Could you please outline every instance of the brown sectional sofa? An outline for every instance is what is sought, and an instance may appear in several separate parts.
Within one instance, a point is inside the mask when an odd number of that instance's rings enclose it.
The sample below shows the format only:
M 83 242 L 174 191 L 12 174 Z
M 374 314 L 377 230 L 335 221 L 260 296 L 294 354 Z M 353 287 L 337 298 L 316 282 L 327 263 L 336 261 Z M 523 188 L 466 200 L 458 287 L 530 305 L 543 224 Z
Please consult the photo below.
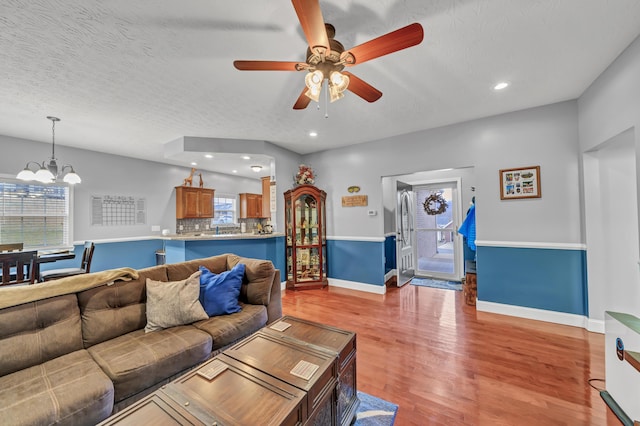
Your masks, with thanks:
M 230 344 L 254 332 L 282 316 L 280 274 L 270 261 L 244 258 L 229 254 L 132 271 L 128 281 L 113 279 L 113 275 L 99 273 L 28 286 L 0 289 L 0 418 L 12 425 L 94 424 L 145 396 L 169 381 L 195 367 Z M 178 281 L 189 277 L 201 265 L 216 273 L 229 270 L 238 263 L 245 264 L 245 274 L 240 294 L 241 312 L 218 316 L 186 325 L 145 333 L 146 317 L 146 278 L 161 281 Z M 99 282 L 104 275 L 104 283 Z

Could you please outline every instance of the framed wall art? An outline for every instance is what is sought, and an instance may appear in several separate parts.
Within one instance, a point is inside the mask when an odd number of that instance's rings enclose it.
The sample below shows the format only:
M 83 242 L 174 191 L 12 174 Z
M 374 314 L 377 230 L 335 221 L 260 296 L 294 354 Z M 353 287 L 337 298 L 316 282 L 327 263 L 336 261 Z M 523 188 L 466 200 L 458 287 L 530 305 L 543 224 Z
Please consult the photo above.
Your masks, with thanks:
M 532 198 L 541 198 L 540 171 L 540 166 L 527 167 L 508 169 L 502 169 L 499 171 L 500 183 L 500 200 Z

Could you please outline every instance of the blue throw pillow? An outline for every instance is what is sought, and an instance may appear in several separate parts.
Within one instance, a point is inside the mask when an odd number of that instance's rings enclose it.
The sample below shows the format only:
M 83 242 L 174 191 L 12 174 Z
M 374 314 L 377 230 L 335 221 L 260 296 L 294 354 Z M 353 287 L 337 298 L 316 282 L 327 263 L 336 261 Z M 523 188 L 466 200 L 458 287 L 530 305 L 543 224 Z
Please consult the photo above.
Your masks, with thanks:
M 206 312 L 210 317 L 214 316 L 239 312 L 241 308 L 238 301 L 245 270 L 245 264 L 238 264 L 230 270 L 217 274 L 210 271 L 204 266 L 199 267 L 201 272 L 200 279 L 200 292 L 199 299 Z

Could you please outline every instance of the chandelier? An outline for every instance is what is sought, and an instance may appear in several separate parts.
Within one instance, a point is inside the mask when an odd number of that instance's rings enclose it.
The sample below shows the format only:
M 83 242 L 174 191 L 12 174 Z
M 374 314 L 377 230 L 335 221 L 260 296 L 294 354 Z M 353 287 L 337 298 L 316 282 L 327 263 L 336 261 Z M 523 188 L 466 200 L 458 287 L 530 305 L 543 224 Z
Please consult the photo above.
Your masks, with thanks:
M 43 183 L 52 183 L 61 178 L 65 183 L 72 184 L 81 183 L 81 177 L 76 173 L 71 165 L 64 165 L 58 169 L 57 160 L 55 156 L 55 126 L 56 122 L 61 121 L 58 117 L 48 116 L 46 118 L 52 121 L 52 154 L 48 162 L 43 161 L 41 164 L 34 161 L 29 161 L 23 170 L 19 172 L 16 178 L 25 181 L 37 181 Z

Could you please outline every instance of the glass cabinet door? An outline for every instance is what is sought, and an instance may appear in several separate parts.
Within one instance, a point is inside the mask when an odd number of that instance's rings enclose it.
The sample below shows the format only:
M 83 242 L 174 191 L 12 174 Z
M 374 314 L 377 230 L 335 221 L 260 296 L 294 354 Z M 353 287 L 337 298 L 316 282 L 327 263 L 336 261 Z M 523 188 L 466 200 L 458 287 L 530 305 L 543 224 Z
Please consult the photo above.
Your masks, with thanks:
M 287 276 L 287 288 L 319 288 L 327 285 L 326 276 L 326 250 L 324 216 L 324 204 L 326 193 L 310 185 L 302 185 L 285 193 L 285 218 L 287 232 L 286 236 Z

